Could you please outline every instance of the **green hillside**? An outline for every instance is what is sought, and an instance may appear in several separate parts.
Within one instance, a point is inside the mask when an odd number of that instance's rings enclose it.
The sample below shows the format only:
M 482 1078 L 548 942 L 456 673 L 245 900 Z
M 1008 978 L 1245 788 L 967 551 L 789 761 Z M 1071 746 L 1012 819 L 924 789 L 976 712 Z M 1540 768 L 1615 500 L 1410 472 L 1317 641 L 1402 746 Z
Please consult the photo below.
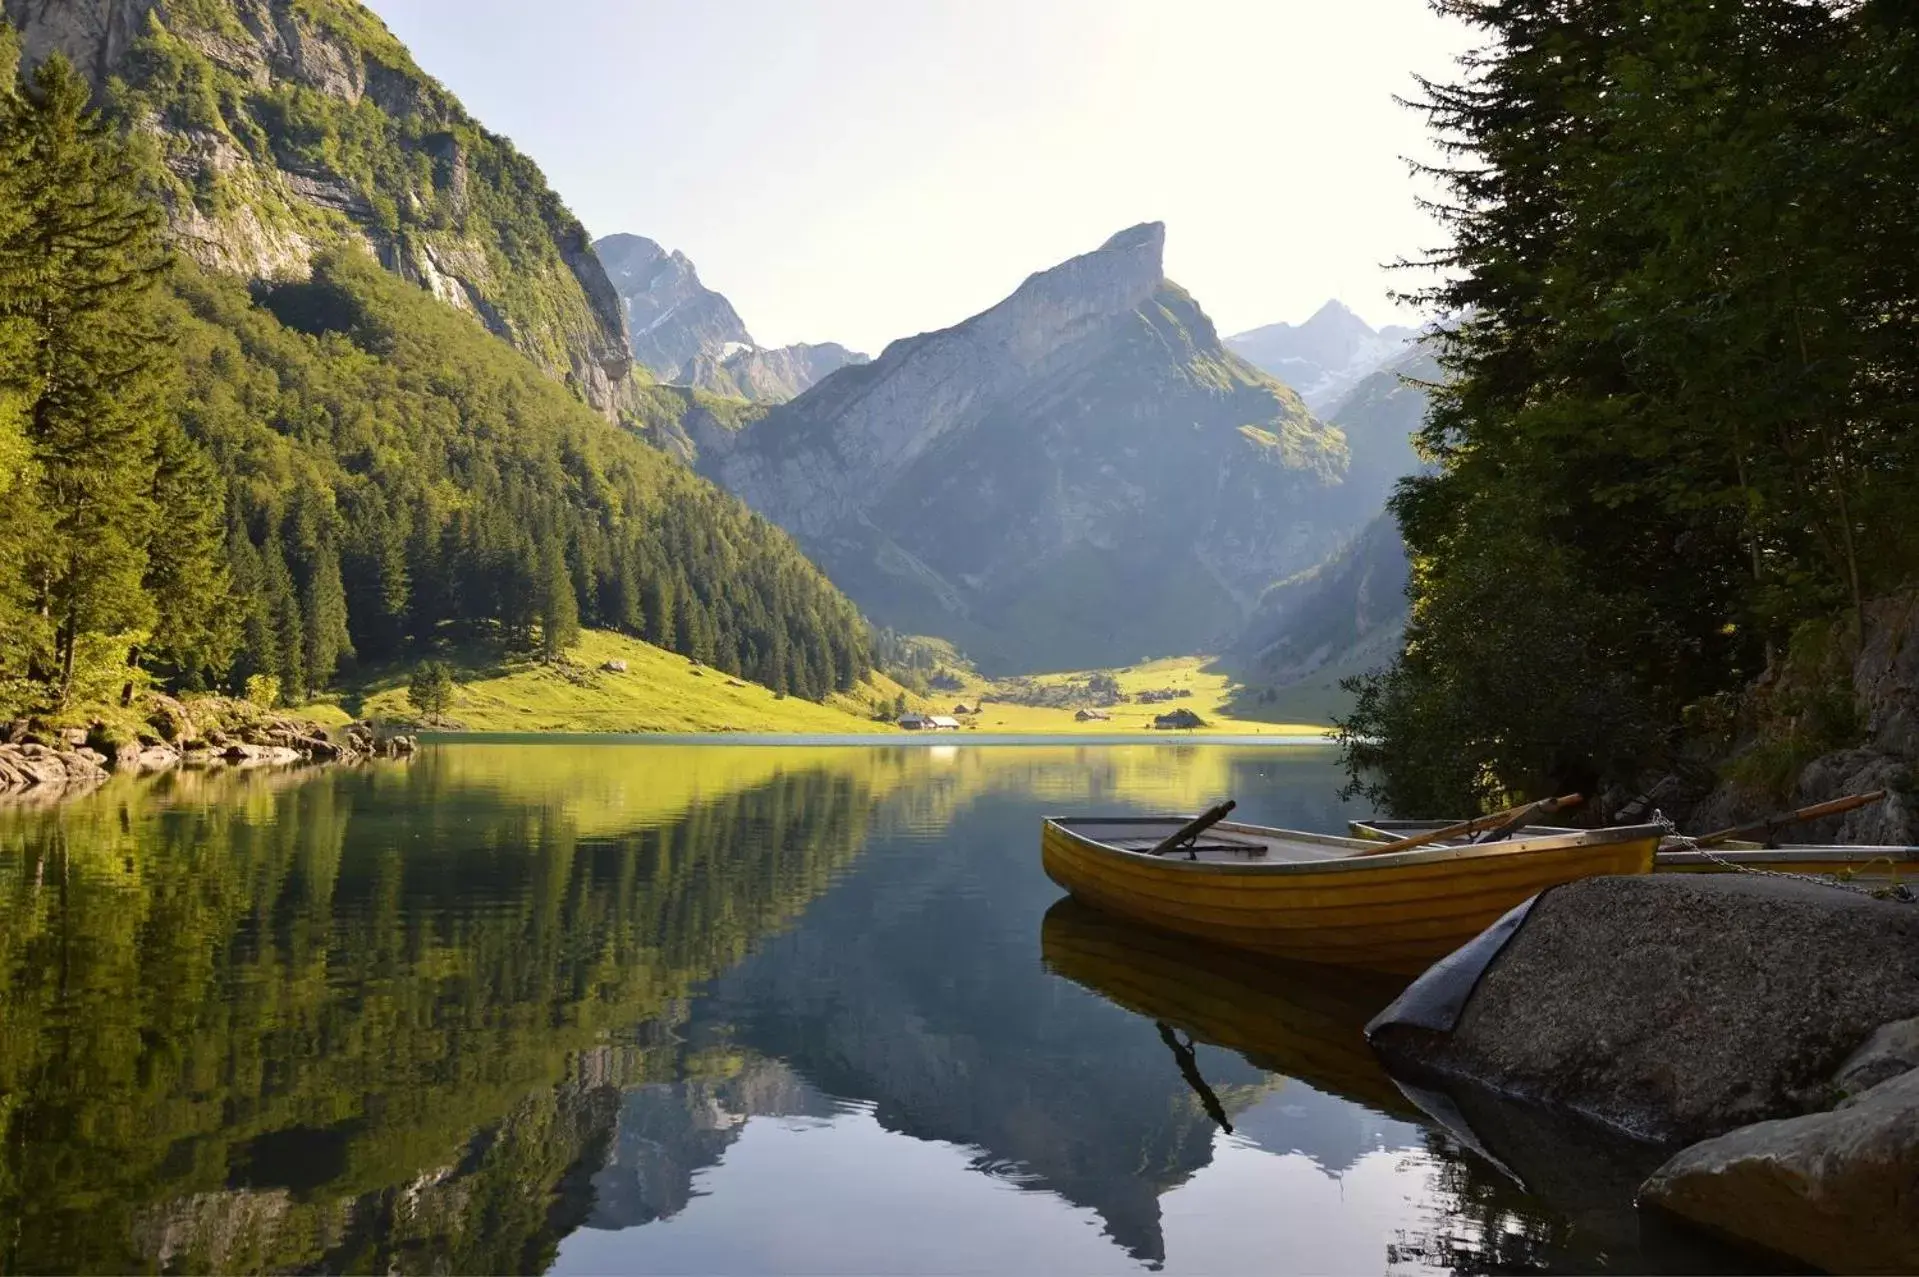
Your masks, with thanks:
M 862 734 L 898 732 L 889 722 L 875 721 L 871 706 L 882 701 L 890 707 L 905 690 L 882 674 L 872 674 L 859 684 L 820 703 L 786 695 L 627 636 L 588 629 L 560 662 L 525 657 L 502 659 L 487 650 L 456 654 L 455 683 L 444 725 L 474 732 L 721 732 Z M 393 667 L 352 680 L 341 699 L 358 716 L 402 720 L 418 718 L 407 698 L 405 668 Z M 907 693 L 909 705 L 925 709 L 931 702 Z
M 178 0 L 147 10 L 127 51 L 107 66 L 89 66 L 82 49 L 62 49 L 105 80 L 114 115 L 135 125 L 160 151 L 161 192 L 175 236 L 203 264 L 258 277 L 287 277 L 341 239 L 358 243 L 389 268 L 478 318 L 549 371 L 608 408 L 612 382 L 630 379 L 618 303 L 580 225 L 527 156 L 474 121 L 452 95 L 422 71 L 377 17 L 355 0 Z M 9 15 L 25 26 L 31 51 L 51 18 L 26 5 L 8 4 Z
M 0 98 L 0 458 L 0 513 L 12 533 L 0 550 L 0 704 L 7 711 L 127 697 L 146 678 L 180 689 L 227 687 L 298 705 L 358 664 L 379 667 L 452 643 L 559 656 L 584 624 L 622 631 L 787 693 L 816 699 L 854 687 L 870 666 L 864 620 L 781 532 L 632 431 L 617 428 L 478 322 L 399 278 L 347 242 L 316 254 L 309 277 L 257 282 L 200 268 L 168 251 L 160 204 L 142 194 L 147 157 L 89 105 L 87 84 L 57 56 Z

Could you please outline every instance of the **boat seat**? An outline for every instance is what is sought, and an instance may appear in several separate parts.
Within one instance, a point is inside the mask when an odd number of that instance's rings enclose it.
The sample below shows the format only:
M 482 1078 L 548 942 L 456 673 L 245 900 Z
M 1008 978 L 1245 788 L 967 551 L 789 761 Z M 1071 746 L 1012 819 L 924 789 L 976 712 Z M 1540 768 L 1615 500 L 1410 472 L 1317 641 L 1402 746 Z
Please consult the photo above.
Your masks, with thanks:
M 1202 834 L 1195 843 L 1183 845 L 1168 854 L 1183 855 L 1189 852 L 1235 852 L 1247 855 L 1264 855 L 1267 850 L 1266 843 L 1211 834 Z M 1106 840 L 1111 845 L 1128 851 L 1149 852 L 1163 840 L 1164 834 L 1158 836 L 1114 838 Z

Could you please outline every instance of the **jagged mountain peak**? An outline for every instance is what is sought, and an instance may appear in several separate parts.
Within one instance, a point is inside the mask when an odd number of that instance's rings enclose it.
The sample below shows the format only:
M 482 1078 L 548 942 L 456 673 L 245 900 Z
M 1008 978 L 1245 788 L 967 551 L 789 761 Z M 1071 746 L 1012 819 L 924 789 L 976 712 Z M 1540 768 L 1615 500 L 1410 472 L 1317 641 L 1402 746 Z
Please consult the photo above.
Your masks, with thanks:
M 1101 251 L 1146 250 L 1153 254 L 1156 261 L 1163 255 L 1166 229 L 1164 222 L 1153 221 L 1138 224 L 1124 229 L 1109 237 L 1101 246 Z
M 1019 308 L 1021 304 L 1044 298 L 1068 303 L 1076 298 L 1086 306 L 1109 313 L 1121 313 L 1137 305 L 1163 281 L 1164 223 L 1152 222 L 1129 227 L 1111 236 L 1098 248 L 1030 276 L 1012 296 L 976 319 Z
M 668 250 L 655 240 L 635 234 L 617 233 L 598 239 L 594 244 L 623 306 L 634 358 L 658 378 L 673 379 L 680 370 L 702 359 L 722 359 L 736 350 L 753 348 L 757 345 L 728 298 L 702 284 L 693 262 L 680 250 Z
M 1297 327 L 1303 330 L 1326 331 L 1372 337 L 1376 331 L 1346 304 L 1335 298 L 1327 301 L 1302 324 Z
M 952 327 L 896 341 L 867 366 L 843 369 L 741 431 L 704 430 L 698 438 L 701 468 L 796 535 L 875 620 L 907 632 L 947 634 L 990 669 L 1081 668 L 1199 649 L 1234 629 L 1275 570 L 1303 568 L 1333 546 L 1317 509 L 1345 470 L 1345 443 L 1310 416 L 1293 392 L 1225 350 L 1199 304 L 1163 274 L 1164 226 L 1151 222 L 1119 232 L 1100 247 L 1030 276 L 1004 301 Z
M 771 349 L 758 346 L 728 298 L 702 284 L 694 262 L 682 251 L 637 234 L 615 232 L 595 244 L 624 308 L 634 357 L 660 379 L 722 395 L 769 403 L 788 401 L 843 365 L 867 362 L 867 356 L 834 343 L 798 344 Z

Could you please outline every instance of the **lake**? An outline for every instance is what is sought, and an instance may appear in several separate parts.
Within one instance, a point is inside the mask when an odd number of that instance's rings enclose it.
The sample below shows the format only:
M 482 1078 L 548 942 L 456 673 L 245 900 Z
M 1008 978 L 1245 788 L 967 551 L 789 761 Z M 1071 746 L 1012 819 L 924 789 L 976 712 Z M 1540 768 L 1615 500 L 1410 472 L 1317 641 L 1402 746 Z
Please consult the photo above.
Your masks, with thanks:
M 1395 990 L 1369 977 L 1282 967 L 1154 934 L 1065 903 L 1038 866 L 1038 819 L 1054 812 L 1194 810 L 1231 795 L 1251 822 L 1340 829 L 1337 768 L 1325 748 L 1206 744 L 802 747 L 494 742 L 432 744 L 411 762 L 332 770 L 178 773 L 42 809 L 0 809 L 0 1271 L 246 1270 L 750 1273 L 1377 1271 L 1738 1267 L 1737 1260 L 1641 1224 L 1608 1156 L 1500 1112 L 1438 1125 L 1379 1069 L 1358 1030 Z

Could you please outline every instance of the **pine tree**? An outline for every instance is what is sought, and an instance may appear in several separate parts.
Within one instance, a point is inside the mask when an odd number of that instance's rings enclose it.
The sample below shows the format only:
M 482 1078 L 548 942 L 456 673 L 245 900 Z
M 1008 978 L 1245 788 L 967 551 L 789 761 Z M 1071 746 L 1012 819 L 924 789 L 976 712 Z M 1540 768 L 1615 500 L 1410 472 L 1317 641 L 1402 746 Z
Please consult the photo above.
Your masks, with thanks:
M 308 683 L 306 667 L 306 630 L 293 577 L 277 529 L 270 533 L 262 552 L 268 633 L 272 663 L 264 672 L 276 677 L 284 697 L 297 702 Z
M 24 206 L 29 222 L 12 246 L 26 254 L 31 287 L 6 299 L 31 333 L 32 357 L 7 370 L 17 392 L 27 396 L 27 432 L 50 533 L 29 546 L 27 569 L 37 608 L 50 624 L 52 649 L 35 661 L 63 701 L 72 685 L 76 649 L 83 636 L 139 630 L 153 624 L 154 609 L 143 587 L 147 538 L 153 523 L 154 432 L 169 402 L 168 349 L 156 320 L 154 288 L 167 264 L 159 209 L 142 196 L 144 180 L 128 146 L 88 106 L 90 87 L 68 61 L 57 55 L 42 63 L 9 119 L 9 149 L 17 146 L 30 175 Z
M 265 567 L 261 556 L 242 525 L 235 523 L 229 529 L 226 556 L 231 576 L 231 587 L 238 616 L 238 647 L 230 673 L 230 689 L 240 693 L 251 676 L 276 673 L 279 662 Z
M 148 667 L 198 689 L 226 670 L 240 641 L 241 616 L 225 553 L 223 489 L 211 460 L 173 421 L 167 421 L 158 429 L 152 497 L 155 522 L 147 539 L 147 568 L 143 585 L 153 602 L 156 620 L 146 650 Z
M 578 638 L 580 630 L 577 600 L 574 593 L 574 581 L 556 539 L 548 538 L 541 555 L 539 598 L 539 618 L 542 635 L 542 649 L 547 661 L 557 660 Z
M 354 655 L 347 624 L 347 606 L 337 555 L 329 545 L 321 544 L 302 598 L 301 608 L 302 634 L 302 666 L 306 699 L 310 699 L 326 686 L 336 671 L 341 658 Z
M 6 530 L 0 537 L 0 711 L 13 711 L 16 696 L 8 691 L 24 678 L 30 653 L 50 647 L 50 633 L 32 604 L 25 568 L 28 548 L 48 535 L 28 430 L 34 383 L 26 373 L 32 358 L 32 329 L 27 317 L 32 297 L 31 256 L 24 242 L 30 228 L 30 172 L 26 163 L 24 130 L 17 124 L 22 105 L 13 90 L 20 46 L 11 26 L 0 21 L 0 527 Z
M 678 602 L 673 582 L 665 573 L 656 570 L 647 580 L 644 589 L 644 636 L 648 642 L 663 648 L 671 649 L 675 646 L 678 624 Z

